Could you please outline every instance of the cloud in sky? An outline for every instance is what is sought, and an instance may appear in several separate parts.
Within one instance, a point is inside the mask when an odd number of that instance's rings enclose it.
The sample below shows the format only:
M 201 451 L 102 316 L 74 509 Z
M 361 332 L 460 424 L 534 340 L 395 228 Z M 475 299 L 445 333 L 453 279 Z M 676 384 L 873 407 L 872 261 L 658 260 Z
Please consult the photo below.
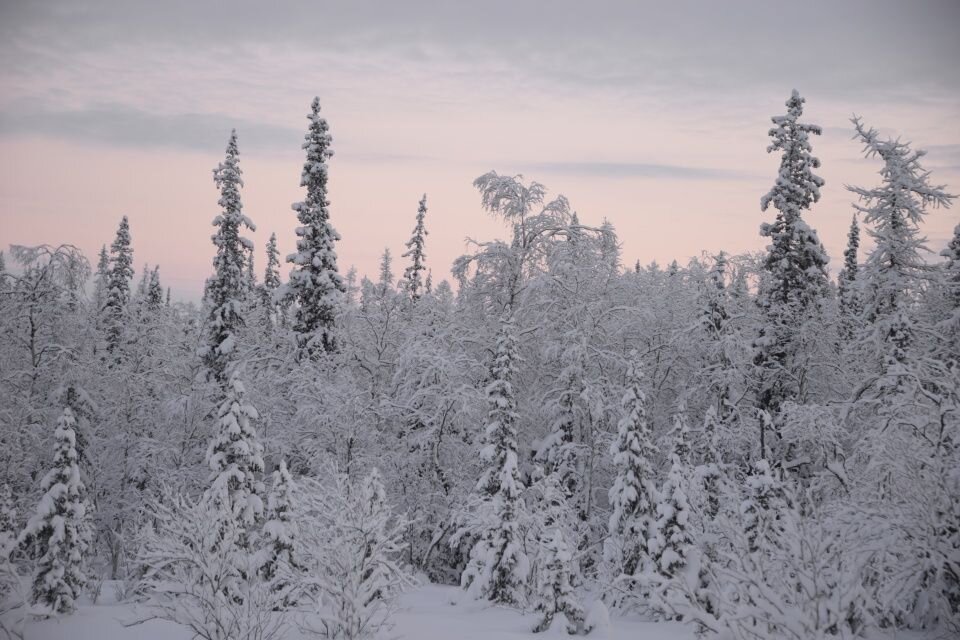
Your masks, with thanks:
M 701 249 L 736 251 L 761 248 L 759 197 L 775 174 L 776 159 L 765 153 L 769 120 L 796 86 L 808 99 L 807 116 L 826 130 L 814 143 L 828 184 L 811 218 L 832 255 L 839 255 L 849 218 L 849 197 L 842 184 L 872 184 L 877 165 L 860 157 L 846 120 L 856 110 L 872 125 L 930 147 L 929 164 L 955 185 L 960 171 L 960 37 L 960 4 L 953 0 L 906 3 L 893 0 L 691 2 L 580 1 L 467 3 L 436 0 L 325 2 L 230 2 L 103 0 L 13 1 L 0 3 L 0 162 L 6 153 L 9 170 L 0 172 L 0 236 L 15 242 L 52 241 L 51 230 L 70 230 L 76 221 L 51 222 L 57 210 L 90 220 L 88 251 L 108 239 L 119 213 L 139 216 L 135 177 L 128 193 L 93 189 L 132 162 L 168 181 L 150 187 L 163 190 L 166 219 L 197 240 L 176 255 L 143 246 L 144 259 L 171 261 L 175 277 L 200 283 L 209 269 L 208 232 L 195 222 L 217 203 L 209 177 L 231 128 L 238 128 L 247 184 L 245 195 L 260 227 L 290 234 L 293 223 L 288 203 L 298 198 L 302 138 L 309 99 L 318 94 L 331 126 L 336 154 L 331 164 L 333 215 L 345 239 L 339 248 L 343 262 L 373 273 L 380 250 L 405 241 L 419 193 L 430 192 L 434 267 L 439 278 L 462 248 L 462 236 L 500 233 L 479 209 L 471 180 L 491 168 L 505 173 L 515 168 L 569 196 L 582 215 L 611 218 L 621 235 L 627 258 L 668 260 L 698 254 Z M 63 186 L 47 184 L 51 152 L 83 157 L 83 162 L 64 165 L 78 176 L 65 209 Z M 932 217 L 930 237 L 944 235 L 948 216 Z
M 736 170 L 687 166 L 632 162 L 542 162 L 522 165 L 529 172 L 559 175 L 572 175 L 607 178 L 658 179 L 675 180 L 758 180 L 764 177 Z
M 126 147 L 183 149 L 193 151 L 214 152 L 222 150 L 232 128 L 242 130 L 245 147 L 270 150 L 295 150 L 304 133 L 294 129 L 253 122 L 218 113 L 151 114 L 133 107 L 117 104 L 103 104 L 89 108 L 69 110 L 55 110 L 19 108 L 0 112 L 0 135 L 13 136 L 29 136 L 40 135 L 84 142 L 92 142 Z

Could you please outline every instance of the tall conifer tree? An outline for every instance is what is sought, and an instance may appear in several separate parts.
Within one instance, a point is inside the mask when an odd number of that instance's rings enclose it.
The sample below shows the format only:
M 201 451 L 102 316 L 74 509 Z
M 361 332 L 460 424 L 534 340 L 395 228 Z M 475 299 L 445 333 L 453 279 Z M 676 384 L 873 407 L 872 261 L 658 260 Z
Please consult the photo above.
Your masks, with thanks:
M 227 368 L 236 347 L 237 333 L 244 322 L 241 302 L 245 295 L 246 281 L 245 277 L 246 255 L 252 244 L 248 239 L 241 236 L 243 227 L 255 232 L 256 226 L 243 212 L 240 189 L 243 185 L 239 160 L 236 131 L 233 130 L 229 139 L 224 160 L 214 171 L 214 180 L 221 193 L 219 201 L 222 213 L 215 217 L 212 224 L 217 228 L 212 240 L 217 252 L 213 260 L 214 274 L 207 282 L 206 303 L 208 307 L 207 326 L 207 343 L 202 353 L 210 372 L 222 385 L 226 385 L 228 380 Z
M 129 319 L 129 306 L 131 298 L 131 283 L 133 276 L 131 239 L 128 219 L 125 215 L 121 221 L 114 241 L 111 246 L 110 269 L 108 279 L 108 288 L 104 305 L 104 321 L 108 351 L 118 360 Z
M 416 224 L 411 237 L 406 244 L 407 250 L 401 257 L 410 258 L 410 263 L 406 268 L 404 274 L 404 287 L 414 301 L 418 299 L 424 294 L 424 277 L 423 273 L 426 269 L 425 262 L 426 255 L 424 251 L 425 238 L 428 234 L 424 223 L 427 210 L 426 201 L 428 197 L 424 194 L 419 204 L 416 220 Z
M 301 353 L 311 356 L 336 350 L 335 324 L 336 310 L 346 289 L 338 270 L 335 243 L 341 238 L 331 224 L 327 196 L 328 169 L 326 162 L 333 154 L 328 124 L 320 115 L 319 98 L 314 98 L 309 117 L 310 123 L 303 146 L 307 156 L 300 183 L 308 190 L 306 200 L 292 204 L 301 226 L 297 228 L 297 252 L 288 256 L 287 261 L 295 265 L 290 275 L 289 287 L 299 304 L 294 327 Z
M 773 224 L 763 223 L 760 234 L 770 239 L 757 299 L 763 314 L 757 337 L 755 363 L 759 367 L 760 381 L 757 391 L 759 407 L 776 418 L 784 401 L 796 399 L 801 391 L 796 381 L 806 379 L 796 368 L 801 366 L 796 359 L 801 350 L 797 328 L 809 318 L 809 314 L 818 310 L 820 300 L 827 290 L 827 257 L 815 231 L 802 219 L 802 213 L 819 200 L 824 180 L 813 171 L 820 167 L 820 160 L 813 155 L 809 135 L 821 135 L 820 126 L 799 122 L 805 101 L 795 89 L 786 103 L 787 114 L 771 118 L 774 125 L 768 132 L 772 140 L 767 152 L 781 152 L 780 168 L 775 184 L 761 200 L 761 209 L 766 211 L 771 204 L 778 210 Z

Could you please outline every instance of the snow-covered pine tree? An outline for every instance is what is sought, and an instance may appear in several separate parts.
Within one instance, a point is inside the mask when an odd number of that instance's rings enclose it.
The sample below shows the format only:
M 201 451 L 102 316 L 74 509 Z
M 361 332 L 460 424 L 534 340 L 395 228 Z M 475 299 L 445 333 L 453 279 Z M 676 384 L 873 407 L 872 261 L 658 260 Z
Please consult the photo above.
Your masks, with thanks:
M 103 311 L 107 348 L 115 361 L 119 361 L 121 348 L 129 319 L 129 306 L 131 298 L 131 283 L 133 276 L 131 239 L 128 218 L 123 216 L 111 247 L 110 269 L 107 281 L 108 285 Z
M 346 289 L 337 267 L 335 243 L 341 238 L 330 223 L 327 195 L 328 170 L 326 162 L 333 154 L 328 124 L 320 115 L 319 98 L 314 98 L 308 118 L 310 123 L 303 147 L 307 153 L 300 184 L 308 189 L 306 200 L 292 205 L 301 225 L 297 229 L 297 252 L 288 256 L 287 261 L 293 264 L 288 287 L 299 303 L 294 327 L 302 354 L 311 356 L 336 350 L 335 321 L 337 307 Z
M 777 537 L 781 511 L 789 506 L 780 480 L 770 466 L 768 461 L 762 458 L 755 461 L 751 473 L 746 480 L 746 495 L 740 507 L 743 518 L 744 534 L 747 544 L 747 550 L 753 554 L 760 553 L 764 546 Z
M 578 417 L 578 400 L 583 392 L 583 352 L 579 345 L 572 345 L 563 351 L 561 358 L 563 366 L 559 376 L 560 391 L 558 395 L 549 408 L 552 418 L 550 431 L 540 444 L 537 454 L 537 459 L 544 462 L 546 474 L 557 474 L 557 480 L 567 500 L 572 501 L 577 494 L 580 481 L 577 465 L 577 445 L 574 440 Z M 571 504 L 571 509 L 578 509 L 578 505 Z
M 520 524 L 524 507 L 521 495 L 524 488 L 519 470 L 517 432 L 517 415 L 512 381 L 516 377 L 518 353 L 512 318 L 506 315 L 500 321 L 496 350 L 486 391 L 488 410 L 483 445 L 480 455 L 485 467 L 475 489 L 488 507 L 489 522 L 480 523 L 483 531 L 470 552 L 470 560 L 461 577 L 461 585 L 476 597 L 484 597 L 494 602 L 509 605 L 521 605 L 525 598 L 529 561 L 523 549 L 523 535 Z
M 204 361 L 213 377 L 224 386 L 228 385 L 229 375 L 227 369 L 237 345 L 237 333 L 244 322 L 241 302 L 245 295 L 245 269 L 246 255 L 252 246 L 251 240 L 240 236 L 244 227 L 255 232 L 256 226 L 243 212 L 240 189 L 243 185 L 239 160 L 236 131 L 232 130 L 223 160 L 213 172 L 215 182 L 222 195 L 218 202 L 223 212 L 215 217 L 212 223 L 217 229 L 211 239 L 217 251 L 213 261 L 214 275 L 208 280 L 205 302 L 208 308 L 206 332 L 206 343 L 202 351 Z
M 858 253 L 860 241 L 860 230 L 855 213 L 852 217 L 849 231 L 847 245 L 844 251 L 844 265 L 838 275 L 838 297 L 840 316 L 840 329 L 841 337 L 845 340 L 852 339 L 856 331 L 856 323 L 859 319 L 862 311 L 860 307 L 860 294 L 857 288 L 858 266 Z
M 960 223 L 954 227 L 954 233 L 946 248 L 940 254 L 947 259 L 944 269 L 946 274 L 945 282 L 948 293 L 948 298 L 954 311 L 960 310 Z
M 11 557 L 17 545 L 17 530 L 18 526 L 16 508 L 12 490 L 9 484 L 3 483 L 0 487 L 0 602 L 5 602 L 9 593 L 17 583 L 19 575 Z M 0 622 L 0 631 L 6 630 L 2 622 Z
M 881 140 L 876 129 L 865 127 L 859 117 L 855 116 L 852 121 L 867 158 L 879 157 L 884 163 L 881 186 L 870 189 L 848 186 L 849 190 L 858 195 L 861 203 L 853 205 L 863 216 L 875 245 L 861 270 L 864 317 L 868 323 L 865 337 L 879 363 L 883 376 L 880 386 L 889 390 L 901 390 L 910 380 L 904 373 L 916 372 L 918 354 L 913 354 L 919 317 L 912 311 L 928 267 L 920 255 L 925 248 L 925 239 L 919 235 L 919 226 L 929 208 L 949 207 L 955 196 L 946 192 L 944 185 L 931 185 L 929 173 L 919 164 L 926 151 L 912 151 L 909 143 L 897 139 Z
M 715 258 L 704 285 L 702 312 L 702 323 L 708 334 L 712 336 L 718 343 L 729 318 L 726 306 L 725 294 L 726 288 L 727 254 L 721 251 Z
M 101 249 L 98 256 L 98 261 L 94 281 L 94 310 L 97 317 L 98 325 L 102 325 L 102 313 L 109 289 L 110 265 L 110 259 L 106 245 L 102 245 Z
M 55 450 L 52 467 L 41 481 L 42 496 L 34 512 L 18 539 L 19 546 L 32 550 L 33 557 L 37 558 L 37 566 L 32 583 L 31 600 L 38 608 L 55 613 L 70 613 L 75 609 L 77 600 L 87 580 L 84 563 L 89 541 L 86 489 L 80 475 L 80 461 L 77 449 L 76 419 L 72 410 L 66 407 L 60 417 L 54 434 Z
M 249 534 L 262 519 L 264 511 L 263 499 L 264 487 L 260 477 L 264 470 L 263 447 L 259 441 L 253 423 L 259 418 L 256 409 L 247 401 L 244 387 L 237 372 L 233 372 L 226 388 L 226 395 L 218 410 L 218 420 L 216 432 L 208 447 L 206 458 L 211 471 L 208 498 L 211 504 L 221 511 L 221 517 L 232 519 L 247 533 L 239 537 L 239 544 L 246 546 L 249 542 Z
M 735 375 L 729 353 L 732 328 L 728 308 L 731 303 L 726 286 L 728 263 L 727 255 L 722 250 L 715 258 L 714 263 L 708 273 L 700 296 L 701 318 L 701 325 L 707 337 L 708 362 L 703 372 L 708 381 L 713 398 L 713 404 L 717 428 L 728 423 L 733 417 L 734 410 L 731 399 L 731 378 Z
M 718 516 L 720 504 L 720 486 L 721 462 L 717 446 L 717 433 L 721 423 L 716 406 L 710 405 L 705 413 L 700 437 L 695 440 L 699 453 L 696 457 L 696 476 L 702 487 L 705 501 L 705 514 L 709 519 Z
M 257 280 L 255 270 L 255 259 L 253 246 L 251 244 L 246 253 L 244 276 L 243 281 L 245 298 L 250 296 L 256 292 L 257 288 Z
M 146 296 L 149 282 L 150 272 L 149 265 L 148 263 L 144 263 L 141 270 L 141 277 L 137 286 L 135 298 L 138 302 L 142 302 Z
M 287 468 L 286 461 L 281 459 L 272 476 L 272 483 L 268 496 L 262 531 L 262 559 L 259 565 L 261 574 L 268 580 L 274 581 L 275 589 L 284 591 L 286 603 L 293 602 L 296 598 L 290 593 L 292 585 L 282 578 L 282 573 L 300 567 L 294 558 L 294 545 L 297 535 L 297 525 L 293 514 L 296 486 Z
M 17 528 L 16 505 L 14 501 L 12 489 L 9 484 L 4 483 L 0 488 L 0 563 L 8 558 L 16 546 L 17 532 Z
M 666 479 L 661 489 L 656 509 L 657 515 L 648 544 L 651 558 L 655 571 L 668 580 L 676 577 L 685 565 L 688 551 L 693 542 L 690 526 L 690 508 L 688 500 L 688 480 L 690 473 L 689 456 L 690 452 L 689 435 L 685 403 L 682 399 L 674 415 L 673 428 L 673 443 L 670 455 L 670 468 Z
M 826 266 L 828 259 L 815 231 L 802 220 L 802 212 L 819 200 L 824 180 L 812 171 L 820 167 L 820 160 L 813 155 L 809 135 L 820 135 L 822 130 L 820 126 L 799 122 L 805 100 L 795 89 L 786 103 L 787 111 L 785 115 L 771 117 L 774 126 L 769 131 L 772 142 L 768 147 L 767 152 L 782 151 L 781 164 L 776 183 L 761 200 L 761 209 L 765 212 L 771 203 L 779 211 L 775 223 L 762 225 L 761 234 L 772 239 L 764 267 L 772 277 L 764 292 L 770 303 L 801 311 L 814 304 L 826 290 L 827 281 Z
M 279 251 L 277 247 L 276 233 L 272 233 L 266 247 L 266 263 L 263 281 L 264 288 L 271 293 L 280 287 L 281 283 L 279 268 L 280 264 L 279 259 Z
M 945 354 L 945 359 L 954 371 L 960 371 L 960 223 L 954 228 L 954 235 L 945 249 L 941 251 L 941 255 L 947 259 L 943 266 L 942 288 L 945 302 L 944 317 L 939 326 L 945 329 L 942 333 L 946 343 Z
M 601 258 L 601 262 L 608 272 L 614 274 L 619 274 L 621 265 L 621 247 L 619 243 L 616 231 L 612 223 L 608 219 L 604 218 L 600 227 L 600 242 L 599 253 Z
M 782 402 L 796 398 L 801 391 L 795 381 L 806 379 L 795 370 L 802 365 L 796 361 L 801 349 L 797 342 L 797 326 L 806 320 L 808 313 L 818 310 L 818 302 L 827 290 L 826 253 L 815 232 L 802 218 L 802 212 L 819 200 L 824 180 L 813 171 L 821 165 L 819 159 L 813 156 L 809 136 L 822 134 L 819 126 L 799 122 L 805 101 L 795 89 L 786 103 L 786 115 L 772 117 L 773 127 L 768 131 L 772 141 L 767 150 L 783 152 L 776 184 L 760 199 L 763 212 L 772 204 L 777 210 L 775 222 L 761 225 L 761 235 L 770 238 L 757 300 L 763 315 L 755 344 L 757 351 L 755 363 L 760 369 L 761 379 L 758 390 L 758 406 L 776 417 Z
M 539 550 L 535 612 L 542 617 L 533 629 L 534 633 L 546 631 L 551 627 L 555 615 L 562 613 L 566 617 L 568 634 L 578 633 L 583 627 L 584 612 L 571 581 L 571 567 L 573 563 L 572 555 L 560 529 L 554 529 L 551 533 L 547 533 L 541 538 Z
M 425 238 L 428 234 L 424 223 L 427 210 L 427 197 L 425 193 L 419 203 L 416 220 L 416 224 L 411 237 L 406 243 L 407 251 L 401 255 L 405 258 L 410 258 L 410 263 L 405 269 L 403 279 L 403 288 L 415 302 L 424 294 L 424 273 L 426 269 L 425 262 L 426 255 L 424 251 L 425 243 Z
M 278 302 L 275 298 L 281 285 L 281 280 L 279 270 L 280 265 L 276 234 L 272 232 L 270 238 L 266 246 L 266 263 L 262 285 L 263 301 L 265 308 L 273 310 Z
M 159 269 L 159 265 L 156 265 L 150 273 L 149 282 L 147 286 L 146 299 L 146 308 L 155 316 L 159 311 L 163 305 L 163 289 L 160 282 Z
M 394 276 L 392 270 L 392 257 L 389 248 L 385 248 L 381 257 L 379 272 L 379 276 L 376 289 L 377 291 L 377 296 L 380 300 L 384 300 L 393 288 L 393 284 Z
M 641 387 L 643 374 L 636 350 L 630 352 L 626 374 L 627 387 L 621 402 L 624 414 L 618 424 L 617 438 L 611 447 L 615 477 L 609 492 L 611 511 L 609 523 L 609 543 L 605 549 L 605 559 L 610 565 L 615 578 L 632 578 L 641 571 L 648 552 L 647 544 L 657 502 L 657 491 L 653 481 L 653 467 L 650 460 L 654 453 L 645 405 L 646 399 Z

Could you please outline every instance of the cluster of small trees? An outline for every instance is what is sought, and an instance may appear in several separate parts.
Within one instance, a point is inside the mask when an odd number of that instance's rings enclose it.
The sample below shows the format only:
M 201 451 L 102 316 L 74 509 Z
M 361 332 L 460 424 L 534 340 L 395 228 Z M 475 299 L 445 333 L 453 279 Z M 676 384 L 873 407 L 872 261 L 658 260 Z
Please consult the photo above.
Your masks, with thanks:
M 288 281 L 281 279 L 277 236 L 270 236 L 262 281 L 255 277 L 252 245 L 241 233 L 254 223 L 243 214 L 237 135 L 215 173 L 222 212 L 214 221 L 215 266 L 200 309 L 165 299 L 156 267 L 134 289 L 131 233 L 125 218 L 108 253 L 104 248 L 89 294 L 87 260 L 73 247 L 12 248 L 18 267 L 0 280 L 4 409 L 0 416 L 0 464 L 12 498 L 0 506 L 0 543 L 9 564 L 34 567 L 32 602 L 64 613 L 74 607 L 87 571 L 140 582 L 160 611 L 208 638 L 277 633 L 287 619 L 280 612 L 311 604 L 317 616 L 303 626 L 329 637 L 361 637 L 382 625 L 412 566 L 437 582 L 459 583 L 473 596 L 538 612 L 537 632 L 563 613 L 571 633 L 588 633 L 595 623 L 581 598 L 598 592 L 608 607 L 694 622 L 702 631 L 740 638 L 860 636 L 875 626 L 955 629 L 960 612 L 960 416 L 960 226 L 939 262 L 924 257 L 923 217 L 954 199 L 922 168 L 923 153 L 852 121 L 867 158 L 882 161 L 878 187 L 848 187 L 858 200 L 838 281 L 829 280 L 824 246 L 804 218 L 824 187 L 811 141 L 821 128 L 802 122 L 804 100 L 795 91 L 770 130 L 770 151 L 781 154 L 780 172 L 760 205 L 777 213 L 760 231 L 770 242 L 763 254 L 702 256 L 682 265 L 622 267 L 617 236 L 611 224 L 584 225 L 562 195 L 550 201 L 542 184 L 491 172 L 475 180 L 483 208 L 507 224 L 509 240 L 480 241 L 452 266 L 456 291 L 444 280 L 435 286 L 427 264 L 426 195 L 420 202 L 399 281 L 387 250 L 376 281 L 339 272 L 326 192 L 332 139 L 315 99 L 305 143 L 304 201 L 293 206 L 300 223 Z M 864 261 L 858 255 L 861 223 L 875 245 Z

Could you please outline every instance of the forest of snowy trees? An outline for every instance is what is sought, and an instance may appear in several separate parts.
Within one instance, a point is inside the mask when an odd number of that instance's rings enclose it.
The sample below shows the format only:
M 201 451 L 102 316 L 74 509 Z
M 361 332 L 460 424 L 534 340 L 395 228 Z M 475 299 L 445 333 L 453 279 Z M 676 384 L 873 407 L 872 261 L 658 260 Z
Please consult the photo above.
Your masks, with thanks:
M 10 246 L 0 271 L 0 623 L 12 638 L 30 616 L 69 615 L 106 580 L 118 581 L 126 597 L 210 640 L 283 638 L 289 629 L 326 638 L 371 638 L 388 625 L 398 594 L 422 581 L 460 585 L 468 596 L 534 613 L 536 633 L 561 624 L 572 634 L 589 634 L 601 611 L 689 623 L 706 637 L 753 639 L 860 638 L 884 628 L 960 633 L 960 229 L 940 256 L 928 249 L 923 233 L 925 215 L 947 215 L 954 197 L 923 168 L 925 154 L 853 117 L 849 134 L 878 172 L 874 183 L 848 187 L 853 214 L 839 276 L 831 280 L 825 248 L 804 216 L 821 198 L 815 142 L 822 129 L 803 120 L 804 99 L 795 91 L 771 123 L 768 152 L 781 159 L 757 213 L 768 248 L 761 253 L 703 255 L 684 264 L 627 263 L 612 224 L 587 217 L 537 182 L 490 171 L 474 180 L 483 209 L 503 223 L 504 239 L 476 239 L 451 270 L 430 261 L 430 200 L 409 203 L 411 234 L 402 257 L 385 253 L 375 279 L 339 271 L 335 209 L 326 199 L 333 140 L 317 99 L 310 110 L 295 239 L 272 236 L 264 251 L 243 236 L 256 225 L 242 209 L 241 133 L 233 133 L 213 177 L 221 195 L 213 223 L 211 271 L 200 307 L 172 300 L 158 265 L 135 272 L 137 230 L 125 216 L 94 262 L 73 246 Z M 860 253 L 861 229 L 872 239 L 870 252 Z M 277 245 L 296 246 L 284 259 Z

